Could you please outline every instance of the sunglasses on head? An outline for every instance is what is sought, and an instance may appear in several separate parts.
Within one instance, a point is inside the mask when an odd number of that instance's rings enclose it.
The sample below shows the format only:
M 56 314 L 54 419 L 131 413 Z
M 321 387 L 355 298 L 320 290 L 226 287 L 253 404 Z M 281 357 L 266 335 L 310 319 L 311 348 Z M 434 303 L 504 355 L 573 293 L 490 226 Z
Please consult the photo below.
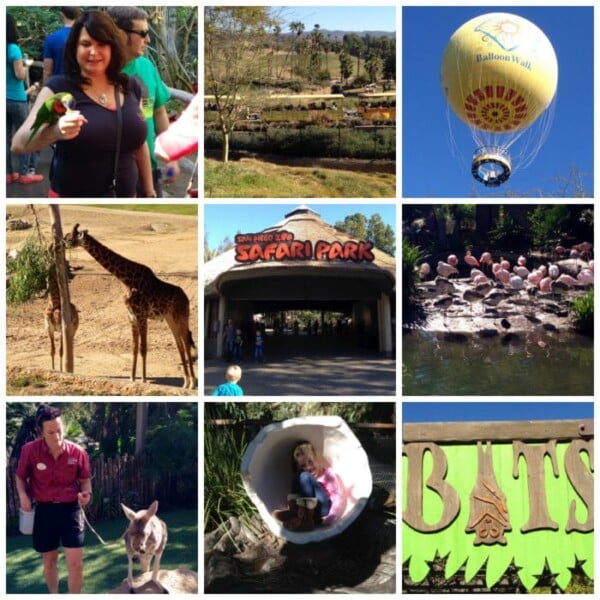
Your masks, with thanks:
M 147 37 L 150 33 L 150 31 L 148 30 L 140 30 L 124 29 L 124 31 L 130 33 L 134 33 L 138 35 L 142 38 L 143 38 Z

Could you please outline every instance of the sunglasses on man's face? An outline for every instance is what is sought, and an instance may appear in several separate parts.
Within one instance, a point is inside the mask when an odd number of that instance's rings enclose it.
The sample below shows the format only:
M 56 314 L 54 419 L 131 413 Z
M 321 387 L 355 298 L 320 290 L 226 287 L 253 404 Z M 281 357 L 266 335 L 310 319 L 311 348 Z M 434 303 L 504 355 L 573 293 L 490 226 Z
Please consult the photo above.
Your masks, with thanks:
M 125 29 L 123 30 L 129 33 L 134 33 L 138 35 L 142 38 L 143 38 L 147 37 L 150 33 L 150 31 L 148 30 L 139 30 Z

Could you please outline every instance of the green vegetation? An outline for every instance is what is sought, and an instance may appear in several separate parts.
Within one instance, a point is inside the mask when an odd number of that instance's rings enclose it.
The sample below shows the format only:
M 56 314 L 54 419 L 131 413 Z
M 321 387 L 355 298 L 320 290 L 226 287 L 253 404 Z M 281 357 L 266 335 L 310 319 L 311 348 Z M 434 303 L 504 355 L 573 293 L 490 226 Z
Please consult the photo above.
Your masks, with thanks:
M 251 516 L 257 512 L 254 505 L 248 496 L 242 483 L 240 469 L 242 459 L 247 447 L 247 441 L 243 433 L 239 434 L 232 428 L 219 426 L 212 424 L 206 424 L 204 432 L 204 532 L 212 531 L 231 517 L 239 518 L 247 524 Z
M 424 254 L 419 247 L 411 244 L 405 236 L 402 240 L 402 296 L 403 314 L 407 315 L 415 301 L 417 291 L 416 282 L 416 270 L 418 265 L 424 258 Z
M 82 593 L 87 594 L 108 593 L 119 586 L 127 574 L 127 562 L 124 543 L 121 537 L 127 522 L 122 513 L 117 520 L 98 523 L 94 523 L 94 527 L 108 545 L 102 545 L 90 531 L 86 530 L 86 539 L 84 553 L 84 580 Z M 23 594 L 27 596 L 47 593 L 42 571 L 42 562 L 40 556 L 31 546 L 31 536 L 8 536 L 6 544 L 6 593 L 11 594 Z M 160 510 L 159 515 L 168 525 L 169 539 L 161 561 L 161 569 L 170 569 L 185 568 L 198 571 L 198 516 L 196 510 L 184 510 L 169 512 Z M 60 580 L 60 592 L 66 592 L 67 573 L 64 559 L 62 556 L 58 563 Z M 134 565 L 134 578 L 140 574 L 139 563 Z
M 396 160 L 396 141 L 395 128 L 378 129 L 373 131 L 366 131 L 357 129 L 318 127 L 314 126 L 301 129 L 275 128 L 257 132 L 237 131 L 231 135 L 230 149 L 283 156 L 379 159 Z M 221 135 L 215 131 L 205 131 L 205 149 L 221 149 Z
M 306 198 L 335 197 L 364 197 L 369 198 L 396 197 L 396 175 L 382 173 L 370 174 L 341 170 L 320 168 L 318 169 L 275 165 L 260 161 L 248 159 L 238 162 L 224 163 L 209 159 L 205 159 L 205 196 L 209 198 L 222 197 L 285 198 L 289 197 Z
M 7 304 L 18 304 L 26 302 L 41 292 L 46 289 L 48 275 L 52 266 L 51 256 L 47 249 L 42 248 L 36 239 L 29 237 L 22 246 L 15 259 L 8 257 L 6 266 L 8 279 L 10 283 L 7 289 Z
M 198 208 L 196 204 L 93 204 L 92 206 L 99 208 L 115 210 L 124 210 L 140 212 L 147 212 L 168 214 L 197 216 L 198 212 Z
M 576 329 L 581 332 L 589 335 L 593 335 L 594 327 L 594 291 L 592 288 L 584 295 L 575 299 L 572 308 L 574 316 L 574 324 Z

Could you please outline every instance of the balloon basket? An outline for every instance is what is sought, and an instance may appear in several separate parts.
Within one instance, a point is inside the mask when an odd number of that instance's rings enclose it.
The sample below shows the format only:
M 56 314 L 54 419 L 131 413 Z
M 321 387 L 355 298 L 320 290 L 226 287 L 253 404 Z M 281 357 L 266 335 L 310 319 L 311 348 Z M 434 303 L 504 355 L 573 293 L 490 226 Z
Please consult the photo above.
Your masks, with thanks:
M 484 147 L 477 150 L 473 157 L 471 172 L 474 178 L 488 187 L 497 187 L 509 179 L 511 172 L 510 156 L 505 152 L 498 148 L 489 149 Z

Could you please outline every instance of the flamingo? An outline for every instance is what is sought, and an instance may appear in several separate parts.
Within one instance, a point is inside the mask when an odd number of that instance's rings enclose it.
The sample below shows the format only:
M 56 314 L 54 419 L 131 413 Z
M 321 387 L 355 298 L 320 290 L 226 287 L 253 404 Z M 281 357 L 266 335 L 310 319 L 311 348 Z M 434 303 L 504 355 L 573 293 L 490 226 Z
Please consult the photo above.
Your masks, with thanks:
M 442 261 L 438 261 L 437 268 L 437 272 L 440 276 L 445 277 L 449 277 L 450 275 L 455 273 L 458 274 L 458 269 L 451 265 Z
M 439 276 L 435 278 L 435 288 L 437 294 L 448 294 L 452 293 L 456 291 L 454 284 L 449 280 L 445 278 Z
M 523 279 L 527 279 L 528 275 L 529 276 L 530 272 L 525 266 L 519 265 L 517 265 L 513 267 L 513 272 L 517 275 Z
M 548 268 L 548 274 L 552 279 L 556 279 L 559 276 L 560 272 L 559 266 L 555 264 L 551 264 Z
M 527 281 L 533 286 L 537 287 L 543 277 L 543 273 L 538 269 L 537 269 L 533 271 L 527 276 Z
M 510 283 L 510 279 L 511 275 L 510 275 L 509 271 L 502 268 L 500 268 L 496 271 L 495 275 L 496 279 L 500 281 L 502 284 L 507 285 Z
M 450 254 L 447 258 L 447 263 L 455 267 L 457 267 L 459 262 L 459 260 L 457 256 L 453 254 Z
M 578 275 L 577 279 L 581 284 L 585 285 L 594 284 L 594 274 L 592 270 L 588 268 L 588 269 L 583 268 Z
M 517 260 L 517 264 L 522 267 L 525 267 L 527 260 L 523 255 L 520 255 Z
M 425 262 L 420 265 L 418 269 L 418 275 L 421 281 L 425 280 L 429 275 L 431 271 L 431 268 L 429 264 Z
M 483 272 L 480 270 L 476 268 L 472 268 L 470 272 L 470 278 L 473 279 L 474 279 L 479 276 L 485 276 Z
M 489 283 L 489 278 L 482 274 L 473 278 L 473 285 L 476 286 L 481 285 L 479 284 Z
M 565 284 L 570 287 L 578 286 L 581 283 L 576 279 L 574 278 L 570 275 L 563 273 L 558 277 L 556 281 L 561 282 Z
M 510 262 L 502 257 L 500 257 L 500 264 L 501 268 L 505 269 L 506 271 L 510 271 Z
M 464 262 L 470 266 L 473 267 L 478 267 L 480 266 L 479 262 L 476 257 L 472 256 L 471 251 L 467 250 L 465 255 L 464 258 Z
M 486 274 L 492 275 L 492 269 L 494 264 L 492 258 L 491 253 L 486 251 L 487 252 L 483 252 L 479 260 L 482 268 Z
M 553 280 L 550 276 L 546 276 L 541 279 L 539 283 L 539 287 L 540 291 L 546 293 L 550 292 Z
M 520 290 L 525 288 L 525 283 L 523 279 L 519 276 L 517 275 L 511 275 L 510 278 L 510 284 L 513 289 Z

